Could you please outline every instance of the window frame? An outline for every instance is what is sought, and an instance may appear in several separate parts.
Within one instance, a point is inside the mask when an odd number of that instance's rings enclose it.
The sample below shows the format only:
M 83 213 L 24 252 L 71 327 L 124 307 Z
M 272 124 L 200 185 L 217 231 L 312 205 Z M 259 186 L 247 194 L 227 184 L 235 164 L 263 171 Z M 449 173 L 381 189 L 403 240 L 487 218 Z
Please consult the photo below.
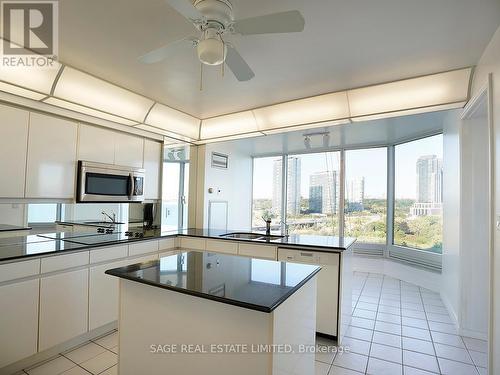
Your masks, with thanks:
M 354 242 L 353 251 L 357 254 L 375 256 L 398 260 L 412 265 L 439 271 L 442 267 L 442 255 L 424 250 L 401 246 L 394 244 L 395 185 L 395 146 L 443 134 L 443 130 L 421 133 L 413 137 L 401 139 L 388 144 L 366 144 L 349 147 L 319 147 L 314 149 L 284 153 L 280 152 L 252 155 L 252 184 L 251 219 L 253 215 L 253 195 L 254 161 L 258 158 L 271 157 L 282 158 L 282 176 L 281 215 L 282 221 L 286 223 L 286 202 L 288 166 L 287 160 L 290 155 L 299 155 L 329 152 L 340 152 L 339 221 L 339 236 L 344 236 L 345 230 L 345 180 L 346 174 L 345 167 L 345 151 L 378 148 L 387 148 L 387 184 L 386 243 L 370 243 Z

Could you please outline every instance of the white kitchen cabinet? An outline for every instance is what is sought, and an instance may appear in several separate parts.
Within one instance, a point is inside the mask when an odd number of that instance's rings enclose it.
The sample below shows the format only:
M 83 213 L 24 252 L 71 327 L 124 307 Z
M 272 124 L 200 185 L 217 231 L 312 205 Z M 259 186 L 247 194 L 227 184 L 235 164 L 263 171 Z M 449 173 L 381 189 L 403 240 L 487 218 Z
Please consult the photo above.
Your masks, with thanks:
M 84 124 L 80 124 L 79 129 L 78 152 L 78 160 L 104 163 L 109 164 L 113 164 L 115 155 L 115 137 L 117 133 L 111 130 Z
M 77 136 L 77 124 L 67 120 L 35 113 L 30 113 L 31 119 L 29 129 L 26 193 L 26 198 L 73 198 L 75 193 L 76 154 Z
M 0 368 L 37 353 L 38 317 L 38 303 L 39 283 L 38 279 L 2 286 L 0 288 L 0 299 L 1 303 L 0 320 L 0 330 L 1 334 L 0 347 Z
M 2 177 L 2 182 L 0 185 L 0 198 L 20 198 L 24 197 L 25 172 L 28 134 L 28 130 L 29 112 L 15 108 L 4 106 L 0 106 L 0 174 Z
M 115 164 L 123 166 L 137 167 L 142 168 L 143 166 L 143 162 L 144 142 L 143 138 L 138 137 L 131 135 L 117 132 L 114 136 L 115 142 Z
M 262 245 L 258 244 L 246 243 L 238 243 L 238 255 L 248 257 L 265 259 L 276 260 L 277 258 L 277 247 L 275 246 Z
M 41 278 L 40 283 L 40 305 L 39 328 L 39 352 L 64 342 L 87 332 L 88 328 L 88 281 L 89 269 L 81 269 L 83 270 L 72 271 Z
M 118 311 L 119 281 L 116 277 L 105 274 L 105 270 L 121 267 L 131 263 L 123 260 L 118 262 L 108 263 L 90 268 L 89 283 L 89 330 L 93 330 L 118 319 Z
M 162 144 L 151 140 L 145 139 L 144 142 L 144 157 L 145 181 L 145 199 L 160 199 L 160 184 L 161 168 Z

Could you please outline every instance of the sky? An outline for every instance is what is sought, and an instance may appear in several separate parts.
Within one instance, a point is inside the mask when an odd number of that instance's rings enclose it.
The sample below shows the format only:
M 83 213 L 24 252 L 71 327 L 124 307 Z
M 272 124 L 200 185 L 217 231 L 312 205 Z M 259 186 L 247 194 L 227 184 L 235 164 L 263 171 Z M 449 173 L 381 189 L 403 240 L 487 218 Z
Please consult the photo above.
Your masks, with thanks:
M 373 148 L 372 149 L 350 150 L 346 151 L 346 180 L 365 177 L 365 198 L 385 198 L 387 185 L 387 148 Z M 442 159 L 442 135 L 439 135 L 396 146 L 396 182 L 396 198 L 416 198 L 416 162 L 419 157 L 425 155 L 436 155 Z M 301 195 L 306 199 L 309 195 L 309 177 L 311 173 L 332 170 L 339 170 L 340 153 L 336 152 L 323 153 L 297 155 L 301 160 Z M 272 198 L 272 182 L 273 164 L 277 157 L 255 158 L 253 193 L 255 199 Z

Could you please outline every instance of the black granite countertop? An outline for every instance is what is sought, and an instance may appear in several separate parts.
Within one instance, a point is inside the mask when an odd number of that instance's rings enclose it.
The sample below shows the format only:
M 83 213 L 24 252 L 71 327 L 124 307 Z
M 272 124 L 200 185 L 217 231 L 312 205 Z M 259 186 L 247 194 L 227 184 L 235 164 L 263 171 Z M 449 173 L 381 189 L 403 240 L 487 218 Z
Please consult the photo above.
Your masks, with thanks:
M 258 311 L 270 313 L 319 272 L 321 267 L 310 265 L 286 263 L 268 260 L 252 259 L 238 256 L 195 251 L 189 251 L 180 254 L 164 257 L 159 260 L 115 269 L 107 270 L 106 274 L 149 285 Z
M 292 235 L 274 240 L 244 239 L 238 239 L 220 236 L 228 233 L 239 232 L 237 231 L 228 231 L 201 229 L 167 230 L 135 228 L 131 230 L 140 236 L 128 236 L 123 232 L 116 232 L 111 234 L 103 233 L 97 233 L 90 228 L 88 233 L 74 232 L 65 232 L 4 238 L 0 238 L 0 261 L 11 261 L 36 256 L 54 255 L 60 252 L 67 251 L 81 250 L 118 244 L 180 236 L 188 236 L 233 241 L 276 245 L 281 247 L 298 248 L 312 248 L 316 251 L 339 253 L 347 249 L 355 242 L 354 238 L 347 237 L 300 235 Z
M 33 229 L 30 227 L 18 226 L 14 225 L 4 224 L 0 224 L 0 232 L 15 231 L 21 231 L 25 230 L 27 231 Z

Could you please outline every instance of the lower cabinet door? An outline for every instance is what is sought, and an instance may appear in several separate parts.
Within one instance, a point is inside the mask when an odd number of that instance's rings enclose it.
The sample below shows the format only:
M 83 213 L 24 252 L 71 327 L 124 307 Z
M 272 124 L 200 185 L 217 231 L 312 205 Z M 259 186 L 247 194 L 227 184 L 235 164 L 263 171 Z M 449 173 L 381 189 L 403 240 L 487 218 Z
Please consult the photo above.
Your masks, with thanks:
M 41 278 L 40 283 L 40 296 L 39 351 L 43 351 L 87 332 L 88 330 L 88 277 L 89 273 L 88 269 L 84 269 Z
M 118 320 L 118 306 L 119 284 L 119 278 L 105 274 L 105 270 L 121 267 L 126 265 L 130 262 L 124 261 L 109 263 L 90 268 L 89 289 L 89 330 L 95 329 L 112 322 Z
M 36 353 L 37 349 L 38 321 L 38 311 L 39 279 L 2 286 L 0 288 L 0 368 L 8 365 Z

